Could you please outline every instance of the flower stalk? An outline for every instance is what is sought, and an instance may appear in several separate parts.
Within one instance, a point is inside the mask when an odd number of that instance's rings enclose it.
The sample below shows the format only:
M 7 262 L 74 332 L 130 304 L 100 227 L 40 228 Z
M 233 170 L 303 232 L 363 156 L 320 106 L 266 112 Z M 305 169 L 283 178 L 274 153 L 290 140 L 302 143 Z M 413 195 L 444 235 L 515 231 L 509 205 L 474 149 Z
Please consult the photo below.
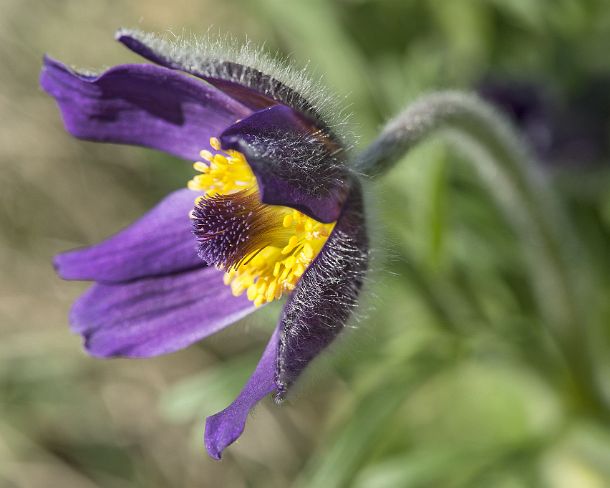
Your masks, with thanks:
M 458 92 L 449 91 L 430 94 L 413 103 L 389 122 L 376 140 L 356 158 L 356 170 L 372 178 L 382 175 L 401 159 L 413 146 L 439 132 L 465 154 L 518 236 L 526 259 L 537 303 L 544 323 L 562 354 L 571 375 L 571 387 L 577 407 L 597 416 L 608 414 L 608 405 L 597 380 L 590 339 L 593 306 L 586 306 L 593 296 L 594 284 L 593 274 L 569 221 L 549 183 L 516 131 L 500 114 L 476 96 Z

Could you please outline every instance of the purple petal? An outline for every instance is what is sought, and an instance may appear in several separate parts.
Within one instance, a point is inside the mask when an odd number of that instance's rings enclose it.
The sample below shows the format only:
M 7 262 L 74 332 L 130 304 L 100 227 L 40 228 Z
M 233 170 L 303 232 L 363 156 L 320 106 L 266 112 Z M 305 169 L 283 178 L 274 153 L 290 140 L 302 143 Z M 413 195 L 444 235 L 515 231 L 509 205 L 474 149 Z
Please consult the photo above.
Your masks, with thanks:
M 277 105 L 255 113 L 225 130 L 220 137 L 223 148 L 237 150 L 244 154 L 257 178 L 261 192 L 262 201 L 269 204 L 282 205 L 294 208 L 322 222 L 333 222 L 338 218 L 347 188 L 347 171 L 340 156 L 343 154 L 341 148 L 317 131 L 293 110 L 285 105 Z
M 172 70 L 151 65 L 123 65 L 114 67 L 97 76 L 78 73 L 49 57 L 45 57 L 40 82 L 43 89 L 55 98 L 61 110 L 66 128 L 71 134 L 79 138 L 96 141 L 138 145 L 158 149 L 188 160 L 196 160 L 201 149 L 207 146 L 210 137 L 219 135 L 223 129 L 240 119 L 250 114 L 251 110 L 212 86 Z
M 287 390 L 309 363 L 313 359 L 332 342 L 343 329 L 356 305 L 368 264 L 368 240 L 365 225 L 362 195 L 359 183 L 355 181 L 340 217 L 323 249 L 303 275 L 284 308 L 280 322 L 281 330 L 277 368 L 277 376 L 278 398 L 283 398 Z
M 167 276 L 148 278 L 127 283 L 113 284 L 94 284 L 75 304 L 71 312 L 71 320 L 73 331 L 81 334 L 85 340 L 85 348 L 91 355 L 101 357 L 121 356 L 128 357 L 151 357 L 176 351 L 218 331 L 252 312 L 255 307 L 245 296 L 237 297 L 232 296 L 230 287 L 223 284 L 223 272 L 213 268 L 201 268 L 195 270 Z
M 55 258 L 54 263 L 58 273 L 64 279 L 109 282 L 127 281 L 143 277 L 167 274 L 205 266 L 197 255 L 196 240 L 192 232 L 192 224 L 189 214 L 193 207 L 197 193 L 187 189 L 173 192 L 137 221 L 119 233 L 97 245 L 60 254 Z
M 221 412 L 207 418 L 204 440 L 207 451 L 212 458 L 219 460 L 224 449 L 240 437 L 244 429 L 248 414 L 257 403 L 276 389 L 275 372 L 277 357 L 279 330 L 279 326 L 274 332 L 254 372 L 234 402 Z
M 116 34 L 116 39 L 131 50 L 150 61 L 165 67 L 186 72 L 201 78 L 205 80 L 236 100 L 253 110 L 259 110 L 279 103 L 287 105 L 299 112 L 304 114 L 326 127 L 315 107 L 299 93 L 273 77 L 249 66 L 223 59 L 202 56 L 186 43 L 169 42 L 155 35 L 135 30 L 122 29 Z
M 166 54 L 153 48 L 151 44 L 145 42 L 144 37 L 148 37 L 142 33 L 122 30 L 117 33 L 117 40 L 134 52 L 146 59 L 161 66 L 186 72 L 202 78 L 233 98 L 253 110 L 258 110 L 268 107 L 278 102 L 260 92 L 241 84 L 219 78 L 196 68 L 196 63 L 186 61 L 180 56 L 170 57 Z M 213 67 L 208 62 L 207 66 L 210 71 L 230 73 L 240 68 L 246 69 L 246 67 L 225 61 L 218 60 Z M 254 73 L 250 72 L 248 77 L 242 77 L 245 82 L 246 78 L 250 79 Z M 259 72 L 255 73 L 259 76 L 263 75 Z M 239 77 L 236 72 L 232 76 Z

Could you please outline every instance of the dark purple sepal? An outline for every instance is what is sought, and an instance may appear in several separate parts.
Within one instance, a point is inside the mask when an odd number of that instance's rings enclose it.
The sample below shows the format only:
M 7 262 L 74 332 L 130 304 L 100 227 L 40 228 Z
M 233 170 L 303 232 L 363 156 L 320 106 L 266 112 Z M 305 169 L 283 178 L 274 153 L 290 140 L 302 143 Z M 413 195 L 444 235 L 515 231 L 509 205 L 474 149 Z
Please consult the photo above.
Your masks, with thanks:
M 219 460 L 224 449 L 238 439 L 242 433 L 249 413 L 257 403 L 276 389 L 275 376 L 278 346 L 279 326 L 273 333 L 255 370 L 238 396 L 227 408 L 216 414 L 207 418 L 204 439 L 205 447 L 212 458 Z
M 226 77 L 241 77 L 242 73 L 237 73 L 238 69 L 244 71 L 247 67 L 226 61 L 210 61 L 206 63 L 207 69 L 202 66 L 197 67 L 197 63 L 188 63 L 181 57 L 170 57 L 154 48 L 143 39 L 135 37 L 133 33 L 122 30 L 117 33 L 116 39 L 132 51 L 152 62 L 164 67 L 189 73 L 199 77 L 216 87 L 231 97 L 253 110 L 259 110 L 278 103 L 273 99 L 254 89 L 226 79 L 218 78 L 219 74 L 213 77 L 211 73 L 224 72 Z M 247 74 L 252 79 L 253 74 L 260 78 L 262 73 L 253 71 Z
M 197 255 L 196 244 L 192 231 L 192 223 L 189 217 L 197 193 L 187 189 L 174 191 L 138 220 L 117 234 L 96 245 L 59 254 L 54 260 L 55 267 L 61 278 L 71 280 L 84 280 L 104 282 L 118 282 L 134 280 L 138 278 L 168 274 L 205 266 Z
M 212 86 L 170 69 L 151 65 L 119 65 L 95 76 L 76 72 L 57 61 L 45 56 L 40 81 L 42 88 L 55 98 L 61 110 L 66 129 L 75 137 L 95 141 L 137 145 L 157 149 L 188 160 L 198 160 L 200 150 L 208 145 L 210 137 L 215 137 L 237 120 L 250 114 L 251 110 Z
M 254 311 L 255 307 L 245 296 L 233 297 L 230 287 L 223 284 L 223 272 L 214 268 L 201 268 L 167 276 L 147 278 L 127 283 L 113 284 L 95 284 L 74 304 L 70 317 L 73 331 L 82 335 L 87 353 L 99 357 L 149 357 L 170 353 L 188 346 L 222 329 Z
M 286 105 L 316 121 L 322 127 L 328 130 L 327 124 L 323 121 L 317 109 L 301 94 L 273 77 L 252 67 L 229 60 L 202 56 L 196 48 L 190 47 L 185 43 L 178 43 L 164 40 L 156 35 L 135 30 L 121 29 L 116 33 L 116 39 L 132 51 L 152 62 L 168 68 L 183 71 L 203 79 L 252 110 L 259 110 L 279 103 Z
M 368 240 L 365 223 L 362 192 L 359 181 L 354 181 L 340 216 L 326 243 L 316 258 L 304 273 L 284 307 L 280 321 L 281 330 L 277 363 L 276 383 L 278 399 L 283 399 L 288 389 L 311 361 L 332 342 L 344 328 L 358 302 L 358 298 L 368 265 Z
M 292 109 L 284 105 L 278 105 L 259 111 L 227 128 L 221 135 L 220 139 L 223 149 L 232 149 L 243 153 L 256 176 L 263 203 L 292 207 L 322 222 L 333 222 L 338 218 L 347 189 L 348 172 L 343 160 L 343 150 L 321 132 L 317 130 Z

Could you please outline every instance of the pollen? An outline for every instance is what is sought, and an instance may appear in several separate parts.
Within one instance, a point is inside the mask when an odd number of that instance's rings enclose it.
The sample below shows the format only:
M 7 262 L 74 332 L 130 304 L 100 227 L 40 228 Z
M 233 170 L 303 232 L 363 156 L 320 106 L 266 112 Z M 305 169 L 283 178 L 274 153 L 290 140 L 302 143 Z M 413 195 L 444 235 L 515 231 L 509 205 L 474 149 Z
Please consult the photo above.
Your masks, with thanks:
M 222 151 L 219 139 L 210 138 L 210 150 L 205 149 L 200 152 L 201 161 L 194 162 L 193 168 L 199 173 L 188 184 L 189 189 L 202 193 L 195 201 L 195 207 L 191 214 L 194 224 L 194 230 L 199 242 L 199 254 L 207 263 L 225 271 L 224 283 L 230 287 L 234 296 L 245 294 L 257 307 L 270 302 L 294 290 L 300 278 L 319 253 L 334 228 L 334 223 L 324 224 L 290 207 L 262 204 L 256 178 L 243 154 L 233 150 Z

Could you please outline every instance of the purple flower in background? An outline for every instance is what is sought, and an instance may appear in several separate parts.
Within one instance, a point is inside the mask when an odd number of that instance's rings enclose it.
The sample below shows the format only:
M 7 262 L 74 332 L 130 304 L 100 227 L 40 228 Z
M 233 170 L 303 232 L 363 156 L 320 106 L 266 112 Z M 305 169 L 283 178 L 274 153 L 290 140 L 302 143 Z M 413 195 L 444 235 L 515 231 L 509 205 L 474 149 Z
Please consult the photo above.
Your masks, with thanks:
M 328 117 L 335 110 L 302 73 L 280 66 L 246 49 L 226 55 L 215 43 L 192 46 L 167 42 L 149 34 L 120 30 L 117 40 L 155 64 L 118 65 L 100 74 L 79 73 L 46 56 L 40 84 L 58 102 L 67 131 L 80 139 L 152 147 L 193 162 L 197 174 L 185 189 L 175 191 L 129 227 L 97 245 L 61 254 L 54 259 L 58 274 L 65 279 L 94 281 L 93 286 L 76 302 L 69 317 L 74 331 L 83 336 L 86 350 L 95 357 L 149 357 L 176 351 L 216 332 L 254 311 L 259 306 L 287 295 L 281 318 L 254 372 L 234 402 L 206 421 L 205 445 L 211 457 L 219 459 L 223 450 L 242 434 L 248 413 L 258 402 L 273 391 L 280 400 L 307 365 L 341 332 L 355 306 L 369 259 L 360 183 L 346 165 L 346 148 Z
M 550 82 L 538 83 L 531 80 L 489 77 L 478 84 L 477 91 L 483 98 L 502 110 L 520 129 L 540 160 L 555 165 L 592 165 L 610 162 L 610 152 L 610 78 L 606 75 L 597 75 L 581 81 L 571 92 L 553 86 Z

